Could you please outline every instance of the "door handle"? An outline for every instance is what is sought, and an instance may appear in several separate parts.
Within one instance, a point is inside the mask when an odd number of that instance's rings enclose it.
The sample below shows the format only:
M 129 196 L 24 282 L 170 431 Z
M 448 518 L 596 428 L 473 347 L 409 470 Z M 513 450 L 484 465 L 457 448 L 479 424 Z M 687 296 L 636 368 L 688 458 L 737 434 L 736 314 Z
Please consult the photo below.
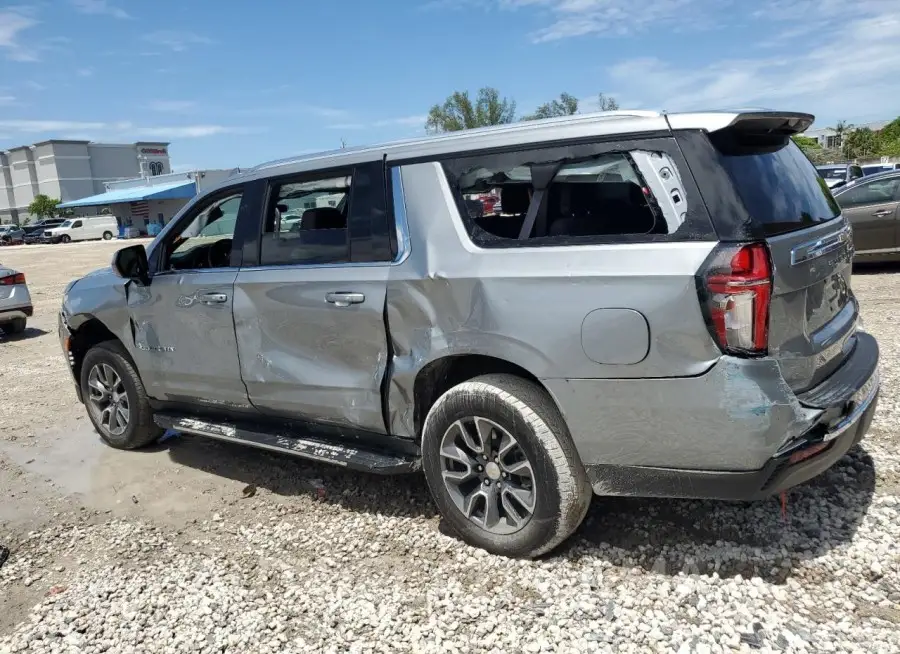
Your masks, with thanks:
M 886 217 L 892 214 L 894 212 L 891 210 L 878 210 L 871 214 L 877 217 Z
M 228 298 L 227 294 L 221 293 L 206 293 L 198 296 L 199 301 L 204 304 L 219 304 L 227 302 Z
M 331 292 L 326 294 L 325 298 L 327 302 L 335 305 L 339 307 L 346 307 L 352 304 L 362 304 L 365 300 L 365 296 L 363 293 L 353 292 Z

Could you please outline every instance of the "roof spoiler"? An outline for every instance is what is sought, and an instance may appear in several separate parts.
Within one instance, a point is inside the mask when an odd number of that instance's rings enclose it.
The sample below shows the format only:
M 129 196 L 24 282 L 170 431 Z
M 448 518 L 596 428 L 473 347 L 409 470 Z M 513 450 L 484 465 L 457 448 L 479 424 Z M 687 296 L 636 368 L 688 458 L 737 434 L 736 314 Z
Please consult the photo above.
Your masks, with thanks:
M 758 133 L 776 134 L 788 136 L 804 132 L 814 122 L 814 115 L 805 113 L 776 111 L 761 109 L 759 110 L 739 110 L 731 112 L 720 112 L 677 114 L 664 114 L 671 130 L 701 128 L 711 133 L 727 129 Z

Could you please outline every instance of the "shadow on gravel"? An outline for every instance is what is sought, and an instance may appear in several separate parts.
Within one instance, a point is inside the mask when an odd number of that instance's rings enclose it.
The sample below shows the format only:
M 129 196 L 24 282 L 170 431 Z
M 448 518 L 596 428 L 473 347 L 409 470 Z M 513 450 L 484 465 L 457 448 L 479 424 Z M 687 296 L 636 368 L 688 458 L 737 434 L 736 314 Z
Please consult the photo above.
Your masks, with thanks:
M 154 447 L 168 449 L 172 462 L 237 481 L 249 487 L 264 488 L 279 496 L 309 496 L 356 511 L 395 516 L 431 518 L 437 514 L 423 475 L 380 476 L 346 469 L 332 465 L 203 438 L 181 435 Z
M 569 558 L 600 557 L 620 566 L 639 567 L 652 572 L 675 576 L 681 573 L 706 575 L 759 577 L 768 582 L 783 583 L 802 561 L 816 558 L 850 542 L 866 514 L 874 494 L 876 477 L 873 458 L 858 445 L 833 467 L 818 477 L 789 491 L 784 514 L 779 498 L 743 503 L 703 500 L 682 500 L 595 498 L 582 527 L 558 553 Z M 817 572 L 817 581 L 826 583 L 825 573 Z
M 42 329 L 32 327 L 28 327 L 22 332 L 18 334 L 9 334 L 4 331 L 2 327 L 0 327 L 0 343 L 7 341 L 21 341 L 39 337 L 48 334 L 49 332 Z
M 780 584 L 793 574 L 798 564 L 849 543 L 863 519 L 874 494 L 875 479 L 874 461 L 865 450 L 857 446 L 825 474 L 788 492 L 785 517 L 778 498 L 752 503 L 734 503 L 718 501 L 617 498 L 595 498 L 581 528 L 549 558 L 602 559 L 618 567 L 636 567 L 667 575 L 690 574 L 757 577 Z M 181 436 L 163 443 L 173 462 L 241 482 L 249 488 L 265 488 L 280 496 L 311 496 L 353 511 L 429 519 L 438 515 L 422 475 L 377 476 L 206 439 Z M 440 532 L 453 536 L 441 519 Z
M 884 263 L 886 262 L 863 262 L 865 263 L 854 262 L 852 270 L 854 275 L 869 275 L 895 273 L 900 272 L 900 263 L 894 262 Z

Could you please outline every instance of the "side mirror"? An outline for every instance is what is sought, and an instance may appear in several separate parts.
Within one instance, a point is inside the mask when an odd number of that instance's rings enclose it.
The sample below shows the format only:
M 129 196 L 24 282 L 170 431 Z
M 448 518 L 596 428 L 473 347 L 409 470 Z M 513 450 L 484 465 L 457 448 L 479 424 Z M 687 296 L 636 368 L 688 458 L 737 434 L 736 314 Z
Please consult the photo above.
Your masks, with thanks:
M 143 245 L 139 244 L 118 250 L 114 255 L 111 266 L 115 274 L 121 278 L 133 280 L 145 285 L 149 284 L 150 279 L 149 272 L 149 265 L 146 250 Z

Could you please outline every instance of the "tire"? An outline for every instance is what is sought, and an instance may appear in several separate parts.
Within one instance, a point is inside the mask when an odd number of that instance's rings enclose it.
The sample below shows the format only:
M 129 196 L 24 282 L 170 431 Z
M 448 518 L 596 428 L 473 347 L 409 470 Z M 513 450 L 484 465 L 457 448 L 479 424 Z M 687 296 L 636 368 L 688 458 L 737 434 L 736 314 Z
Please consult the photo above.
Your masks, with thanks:
M 508 374 L 492 374 L 475 378 L 453 387 L 438 399 L 428 412 L 423 429 L 422 453 L 424 470 L 429 487 L 439 510 L 451 528 L 468 544 L 505 556 L 533 558 L 551 551 L 575 531 L 584 518 L 592 497 L 592 490 L 563 418 L 547 393 L 533 382 Z M 505 456 L 524 457 L 531 470 L 530 480 L 516 477 L 512 470 L 522 465 L 520 460 L 508 465 L 498 456 L 499 466 L 488 461 L 475 486 L 475 496 L 493 486 L 495 493 L 523 492 L 531 498 L 531 516 L 519 527 L 510 524 L 510 511 L 500 502 L 501 512 L 505 512 L 494 529 L 485 529 L 488 517 L 485 507 L 480 518 L 470 519 L 460 506 L 460 498 L 465 496 L 463 486 L 445 482 L 445 474 L 464 476 L 471 474 L 471 466 L 441 456 L 442 441 L 460 433 L 461 424 L 477 431 L 475 416 L 482 425 L 488 424 L 491 442 L 497 443 L 508 436 L 520 450 L 509 450 Z M 519 502 L 513 509 L 518 513 L 527 512 L 526 503 Z M 463 506 L 487 505 L 487 499 L 479 499 Z M 465 482 L 467 488 L 474 480 Z
M 23 333 L 25 331 L 27 324 L 27 320 L 24 318 L 17 318 L 5 324 L 2 328 L 8 335 L 19 334 Z
M 71 238 L 69 235 L 63 234 L 60 238 L 60 242 L 63 243 L 67 243 L 71 242 Z
M 109 231 L 105 231 L 103 234 L 103 240 L 110 240 L 113 238 L 113 234 Z
M 105 341 L 91 348 L 84 357 L 81 367 L 80 384 L 87 411 L 92 423 L 104 442 L 117 449 L 130 450 L 147 446 L 155 441 L 165 432 L 153 422 L 153 415 L 143 383 L 128 354 L 118 341 Z M 110 367 L 120 381 L 124 393 L 118 393 L 120 399 L 123 394 L 127 397 L 128 418 L 125 428 L 118 434 L 119 428 L 111 429 L 103 420 L 101 408 L 94 402 L 90 383 L 92 371 L 96 368 L 103 370 L 103 366 Z M 110 380 L 110 375 L 106 374 L 106 378 Z

